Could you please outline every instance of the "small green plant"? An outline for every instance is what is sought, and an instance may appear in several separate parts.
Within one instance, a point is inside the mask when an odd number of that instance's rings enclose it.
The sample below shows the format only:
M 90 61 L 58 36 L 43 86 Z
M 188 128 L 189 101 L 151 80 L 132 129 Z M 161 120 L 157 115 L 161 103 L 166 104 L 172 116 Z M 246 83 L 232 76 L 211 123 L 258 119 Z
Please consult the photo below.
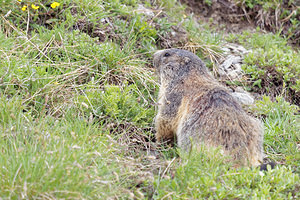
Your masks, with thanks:
M 143 98 L 136 93 L 137 88 L 135 84 L 129 85 L 125 83 L 122 87 L 118 86 L 108 85 L 104 86 L 103 91 L 95 90 L 91 89 L 86 92 L 84 96 L 79 97 L 79 102 L 82 102 L 83 107 L 88 117 L 90 112 L 98 116 L 106 116 L 107 120 L 111 121 L 115 121 L 120 123 L 124 122 L 128 122 L 133 123 L 140 126 L 145 124 L 151 123 L 154 115 L 153 107 L 150 107 L 142 104 Z
M 142 36 L 139 37 L 144 37 L 148 38 L 152 40 L 155 40 L 157 38 L 157 34 L 155 29 L 148 24 L 147 21 L 142 20 L 141 16 L 139 15 L 138 15 L 133 19 L 132 23 L 136 32 Z
M 205 3 L 210 6 L 212 5 L 212 0 L 204 0 Z

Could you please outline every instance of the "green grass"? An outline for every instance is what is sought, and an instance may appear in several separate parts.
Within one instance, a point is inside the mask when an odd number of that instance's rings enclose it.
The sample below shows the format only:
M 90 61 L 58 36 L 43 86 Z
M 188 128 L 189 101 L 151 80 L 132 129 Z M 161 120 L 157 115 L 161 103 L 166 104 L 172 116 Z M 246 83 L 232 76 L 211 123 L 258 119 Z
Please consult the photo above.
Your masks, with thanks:
M 1 101 L 1 111 L 5 108 L 7 113 L 1 112 L 1 154 L 0 158 L 1 166 L 1 179 L 0 183 L 1 197 L 10 199 L 23 198 L 95 198 L 102 198 L 113 195 L 118 189 L 118 183 L 113 176 L 112 172 L 118 173 L 122 169 L 114 162 L 109 164 L 109 157 L 116 151 L 114 145 L 108 142 L 97 125 L 83 121 L 73 116 L 72 112 L 67 113 L 64 119 L 58 120 L 50 116 L 46 116 L 41 120 L 32 121 L 20 108 L 20 100 L 13 97 L 10 101 L 6 102 Z
M 277 97 L 276 100 L 278 102 L 271 102 L 269 97 L 264 96 L 263 100 L 257 102 L 255 110 L 257 114 L 261 116 L 263 119 L 265 127 L 265 135 L 264 139 L 265 145 L 265 150 L 267 157 L 271 159 L 281 163 L 285 165 L 291 165 L 298 174 L 300 173 L 300 162 L 299 143 L 296 142 L 300 140 L 300 136 L 299 131 L 300 127 L 299 106 L 291 105 L 287 102 L 281 97 Z
M 280 167 L 275 170 L 260 173 L 258 169 L 230 169 L 230 165 L 224 156 L 220 155 L 219 150 L 208 150 L 204 148 L 198 153 L 194 153 L 189 155 L 182 155 L 182 160 L 180 166 L 177 166 L 172 179 L 158 179 L 155 183 L 157 191 L 154 199 L 240 199 L 295 199 L 299 198 L 298 189 L 299 191 L 299 176 L 292 173 L 290 169 L 285 167 Z
M 299 85 L 297 77 L 299 62 L 299 53 L 288 46 L 286 40 L 277 35 L 255 33 L 252 37 L 247 33 L 239 35 L 230 35 L 227 40 L 239 43 L 255 51 L 246 56 L 244 69 L 249 78 L 245 85 L 252 91 L 258 91 L 259 86 L 252 83 L 263 78 L 260 73 L 268 66 L 280 74 L 284 84 L 284 93 L 275 93 L 275 100 L 265 97 L 254 106 L 251 112 L 261 118 L 265 125 L 265 150 L 268 160 L 282 163 L 276 169 L 262 174 L 256 169 L 243 168 L 234 170 L 218 150 L 206 151 L 185 155 L 175 148 L 157 146 L 154 140 L 153 124 L 158 86 L 152 66 L 151 56 L 155 50 L 163 48 L 167 39 L 175 47 L 183 47 L 194 52 L 203 59 L 212 71 L 222 53 L 221 49 L 224 42 L 222 33 L 217 33 L 206 24 L 199 24 L 175 0 L 151 1 L 126 0 L 86 1 L 65 1 L 54 9 L 50 7 L 51 1 L 11 1 L 2 1 L 0 13 L 0 181 L 0 198 L 7 199 L 152 199 L 198 199 L 203 198 L 226 199 L 297 199 L 299 191 L 299 108 L 287 102 L 284 97 L 292 97 Z M 181 38 L 167 38 L 179 23 L 186 34 Z M 138 4 L 143 4 L 145 8 L 152 9 L 154 16 L 148 16 L 136 11 Z M 33 3 L 39 7 L 36 11 L 30 7 Z M 20 10 L 24 5 L 28 6 L 25 11 Z M 268 90 L 261 93 L 268 95 Z

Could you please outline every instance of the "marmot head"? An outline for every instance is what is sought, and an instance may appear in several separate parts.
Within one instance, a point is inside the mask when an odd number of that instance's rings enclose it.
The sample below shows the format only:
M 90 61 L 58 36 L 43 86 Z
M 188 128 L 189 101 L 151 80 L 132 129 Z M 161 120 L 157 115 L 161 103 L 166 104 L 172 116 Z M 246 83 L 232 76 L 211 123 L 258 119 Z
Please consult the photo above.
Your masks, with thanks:
M 185 50 L 177 49 L 167 49 L 165 50 L 161 50 L 156 52 L 153 57 L 153 63 L 159 76 L 160 81 L 169 82 L 173 80 L 182 78 L 191 72 L 194 73 L 205 75 L 209 76 L 208 73 L 207 69 L 201 59 L 197 56 L 191 52 Z

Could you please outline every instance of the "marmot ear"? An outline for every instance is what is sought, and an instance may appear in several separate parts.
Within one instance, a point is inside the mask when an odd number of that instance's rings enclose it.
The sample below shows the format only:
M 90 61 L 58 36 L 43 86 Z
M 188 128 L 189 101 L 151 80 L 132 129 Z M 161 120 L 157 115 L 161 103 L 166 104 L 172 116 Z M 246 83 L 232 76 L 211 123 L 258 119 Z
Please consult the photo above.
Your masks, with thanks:
M 185 64 L 187 64 L 191 61 L 189 57 L 184 57 L 184 59 L 183 59 Z

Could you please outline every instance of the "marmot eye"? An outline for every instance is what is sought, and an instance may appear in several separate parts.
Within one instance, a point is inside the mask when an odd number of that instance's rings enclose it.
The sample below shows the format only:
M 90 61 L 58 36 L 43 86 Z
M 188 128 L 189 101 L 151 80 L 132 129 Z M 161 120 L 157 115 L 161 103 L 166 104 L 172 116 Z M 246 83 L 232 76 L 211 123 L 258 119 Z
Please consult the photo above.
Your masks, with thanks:
M 164 56 L 165 57 L 167 57 L 171 55 L 169 53 L 165 53 Z

